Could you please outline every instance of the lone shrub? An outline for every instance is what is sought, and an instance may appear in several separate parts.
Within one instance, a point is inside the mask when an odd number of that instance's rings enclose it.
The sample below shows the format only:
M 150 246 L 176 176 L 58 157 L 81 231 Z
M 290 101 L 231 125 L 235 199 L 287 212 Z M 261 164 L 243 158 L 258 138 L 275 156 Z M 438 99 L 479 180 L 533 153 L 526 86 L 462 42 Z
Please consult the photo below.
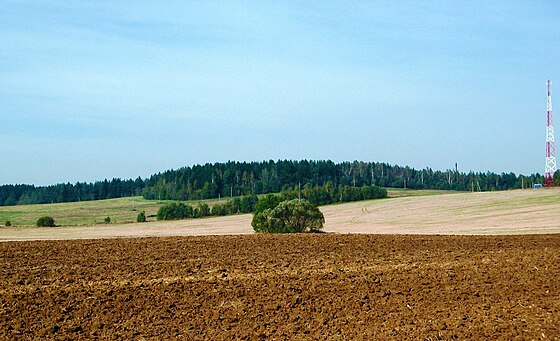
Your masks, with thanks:
M 146 218 L 145 211 L 141 211 L 137 216 L 137 222 L 146 222 Z
M 46 216 L 39 218 L 36 223 L 38 227 L 56 227 L 55 222 L 53 218 L 49 216 Z
M 111 218 L 110 217 L 106 217 L 104 220 L 105 224 L 109 224 L 111 222 Z
M 5 224 L 6 227 L 10 227 L 11 226 L 11 222 L 10 221 L 6 221 Z
M 282 202 L 272 209 L 266 209 L 260 213 L 256 213 L 253 218 L 252 225 L 256 232 L 271 233 L 289 233 L 312 232 L 319 232 L 323 227 L 324 221 L 324 216 L 317 207 L 306 200 L 302 199 L 296 199 Z

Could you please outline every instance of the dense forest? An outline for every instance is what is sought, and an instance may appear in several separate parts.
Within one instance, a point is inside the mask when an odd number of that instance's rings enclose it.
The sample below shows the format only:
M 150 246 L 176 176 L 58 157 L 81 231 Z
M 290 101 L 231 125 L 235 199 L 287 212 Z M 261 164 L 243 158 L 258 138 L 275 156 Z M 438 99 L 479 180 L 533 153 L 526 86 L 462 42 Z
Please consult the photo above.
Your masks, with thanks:
M 59 184 L 48 186 L 20 185 L 0 185 L 0 206 L 23 204 L 50 203 L 95 200 L 141 195 L 147 199 L 170 200 L 193 200 L 256 194 L 275 193 L 292 188 L 323 186 L 327 184 L 358 187 L 373 185 L 384 187 L 420 189 L 435 189 L 465 191 L 483 191 L 504 190 L 530 187 L 535 183 L 543 183 L 543 176 L 539 174 L 523 176 L 512 173 L 473 172 L 465 173 L 454 170 L 441 171 L 429 169 L 417 169 L 384 163 L 358 161 L 338 163 L 331 161 L 285 160 L 273 161 L 259 162 L 233 162 L 196 165 L 155 174 L 146 179 L 125 180 L 117 179 L 100 181 L 93 183 Z M 555 174 L 555 182 L 560 185 L 560 171 Z
M 443 171 L 435 171 L 429 168 L 418 170 L 413 168 L 383 163 L 350 162 L 336 163 L 329 161 L 293 161 L 289 160 L 279 161 L 272 161 L 260 162 L 233 162 L 199 165 L 177 169 L 154 175 L 147 179 L 143 194 L 146 199 L 168 199 L 179 200 L 217 198 L 253 194 L 275 193 L 289 188 L 311 186 L 322 186 L 330 182 L 335 186 L 341 185 L 354 186 L 376 185 L 382 187 L 421 189 L 435 189 L 465 191 L 489 191 L 531 187 L 535 183 L 542 183 L 543 179 L 539 173 L 529 176 L 518 176 L 513 173 L 498 174 L 489 172 L 474 172 L 464 173 L 453 170 Z

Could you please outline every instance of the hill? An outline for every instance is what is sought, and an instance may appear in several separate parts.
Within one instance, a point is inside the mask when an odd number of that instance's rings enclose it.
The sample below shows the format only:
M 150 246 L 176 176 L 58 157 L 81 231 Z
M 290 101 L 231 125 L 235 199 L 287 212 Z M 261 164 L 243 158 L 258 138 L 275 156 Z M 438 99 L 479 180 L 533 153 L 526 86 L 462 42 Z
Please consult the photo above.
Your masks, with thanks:
M 290 189 L 329 185 L 333 187 L 346 186 L 360 187 L 373 185 L 382 187 L 465 191 L 470 190 L 484 191 L 503 190 L 531 187 L 533 183 L 542 183 L 543 179 L 539 174 L 524 176 L 511 173 L 473 172 L 466 173 L 453 170 L 416 169 L 406 166 L 392 165 L 385 163 L 360 161 L 336 163 L 330 160 L 310 161 L 276 160 L 257 162 L 228 162 L 190 166 L 155 174 L 146 179 L 124 180 L 117 178 L 89 183 L 65 183 L 48 186 L 20 185 L 0 185 L 0 206 L 9 206 L 19 204 L 74 202 L 137 196 L 155 200 L 192 200 L 209 199 L 254 194 L 274 193 Z M 560 171 L 555 176 L 556 183 L 560 185 Z

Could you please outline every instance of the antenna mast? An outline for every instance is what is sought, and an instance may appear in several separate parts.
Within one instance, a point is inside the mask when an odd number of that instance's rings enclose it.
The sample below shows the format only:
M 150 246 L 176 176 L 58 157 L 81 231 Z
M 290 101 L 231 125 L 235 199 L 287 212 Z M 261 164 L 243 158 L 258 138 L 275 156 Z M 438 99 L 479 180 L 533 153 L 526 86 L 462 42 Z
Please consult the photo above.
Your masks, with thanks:
M 546 147 L 545 170 L 545 187 L 554 187 L 553 176 L 557 169 L 555 150 L 555 144 L 553 123 L 552 114 L 551 87 L 551 82 L 549 79 L 547 82 L 547 117 L 546 140 Z

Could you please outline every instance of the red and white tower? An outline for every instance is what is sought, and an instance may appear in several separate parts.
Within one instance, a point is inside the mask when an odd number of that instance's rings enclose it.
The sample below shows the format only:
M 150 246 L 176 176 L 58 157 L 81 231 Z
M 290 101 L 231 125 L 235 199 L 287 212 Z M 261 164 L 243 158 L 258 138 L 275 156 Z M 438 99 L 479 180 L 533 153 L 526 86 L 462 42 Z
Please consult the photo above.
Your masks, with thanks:
M 547 96 L 547 117 L 546 140 L 545 179 L 545 187 L 554 187 L 553 178 L 555 171 L 556 173 L 557 168 L 555 152 L 555 144 L 553 124 L 552 113 L 551 88 L 551 82 L 549 79 L 547 82 L 548 95 Z

